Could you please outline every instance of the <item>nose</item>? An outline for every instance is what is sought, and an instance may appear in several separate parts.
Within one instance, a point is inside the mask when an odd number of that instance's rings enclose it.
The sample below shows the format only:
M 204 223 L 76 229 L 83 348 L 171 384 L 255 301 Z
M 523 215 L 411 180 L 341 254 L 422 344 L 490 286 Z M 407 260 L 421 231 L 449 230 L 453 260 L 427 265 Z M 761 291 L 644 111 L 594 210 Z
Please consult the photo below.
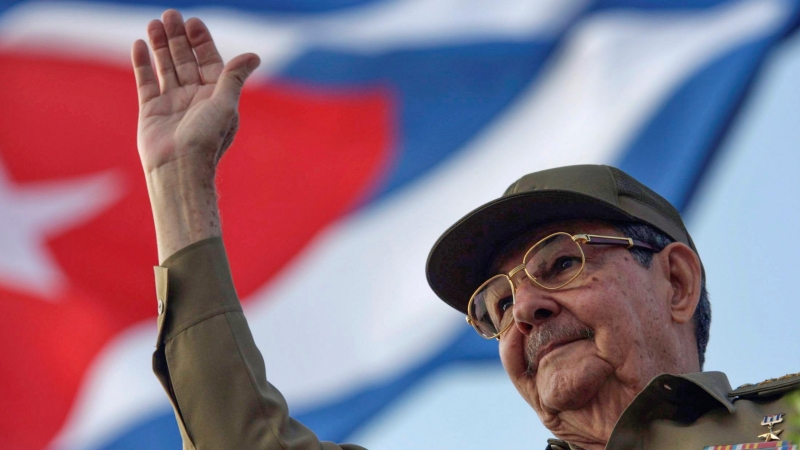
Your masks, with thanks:
M 560 314 L 561 310 L 561 305 L 555 299 L 552 292 L 534 285 L 534 283 L 523 274 L 518 280 L 513 311 L 513 315 L 515 320 L 515 326 L 525 335 L 529 335 L 535 327 L 539 326 L 548 321 L 552 320 Z

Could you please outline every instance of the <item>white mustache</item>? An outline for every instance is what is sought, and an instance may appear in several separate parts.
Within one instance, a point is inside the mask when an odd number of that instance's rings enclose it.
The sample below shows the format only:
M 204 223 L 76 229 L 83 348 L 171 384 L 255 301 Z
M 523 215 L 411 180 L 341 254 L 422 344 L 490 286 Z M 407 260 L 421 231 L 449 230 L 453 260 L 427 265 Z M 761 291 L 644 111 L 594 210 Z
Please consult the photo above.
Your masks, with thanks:
M 530 335 L 526 347 L 526 358 L 527 364 L 526 375 L 531 377 L 535 374 L 538 367 L 538 354 L 541 348 L 554 341 L 565 340 L 573 340 L 586 339 L 593 340 L 595 334 L 594 330 L 588 327 L 580 327 L 576 325 L 554 325 L 550 326 L 545 326 Z

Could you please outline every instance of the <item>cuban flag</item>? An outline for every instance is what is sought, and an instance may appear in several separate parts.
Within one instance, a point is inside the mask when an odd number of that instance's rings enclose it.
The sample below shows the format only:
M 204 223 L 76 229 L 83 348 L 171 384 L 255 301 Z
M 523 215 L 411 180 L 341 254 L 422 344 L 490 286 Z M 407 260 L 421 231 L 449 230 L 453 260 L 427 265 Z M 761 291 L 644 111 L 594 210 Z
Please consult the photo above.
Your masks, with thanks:
M 236 285 L 271 380 L 286 396 L 293 414 L 327 440 L 356 442 L 374 449 L 468 449 L 542 447 L 550 435 L 508 382 L 498 360 L 496 342 L 483 340 L 428 289 L 423 270 L 428 251 L 441 232 L 470 210 L 495 197 L 523 173 L 569 164 L 602 163 L 617 165 L 664 195 L 683 211 L 707 269 L 714 315 L 706 370 L 726 370 L 734 386 L 799 371 L 800 347 L 795 332 L 800 311 L 795 288 L 799 266 L 800 190 L 800 39 L 796 34 L 800 0 L 284 0 L 56 2 L 4 0 L 0 8 L 0 448 L 69 450 L 178 449 L 181 443 L 168 400 L 150 370 L 157 311 L 151 267 L 158 262 L 150 208 L 136 149 L 137 100 L 129 56 L 131 42 L 145 36 L 145 24 L 170 6 L 204 19 L 227 60 L 244 51 L 258 52 L 263 64 L 246 86 L 241 102 L 241 131 L 222 163 L 218 180 L 225 238 Z

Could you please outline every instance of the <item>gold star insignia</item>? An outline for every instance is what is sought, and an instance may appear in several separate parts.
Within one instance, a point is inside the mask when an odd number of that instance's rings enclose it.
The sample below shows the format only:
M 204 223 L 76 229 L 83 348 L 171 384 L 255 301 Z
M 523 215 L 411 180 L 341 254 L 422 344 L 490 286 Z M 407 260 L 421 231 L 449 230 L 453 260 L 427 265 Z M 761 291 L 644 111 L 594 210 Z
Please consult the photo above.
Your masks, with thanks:
M 772 440 L 780 440 L 779 436 L 778 435 L 784 430 L 777 430 L 773 432 L 772 427 L 772 426 L 768 427 L 770 428 L 769 432 L 758 436 L 759 438 L 763 438 L 766 440 L 763 442 L 768 442 Z
M 769 442 L 772 440 L 780 440 L 779 435 L 784 430 L 773 430 L 774 425 L 778 424 L 783 422 L 784 418 L 784 414 L 782 413 L 764 417 L 761 423 L 762 426 L 768 426 L 768 432 L 758 436 L 758 438 L 763 438 L 766 440 L 763 442 Z

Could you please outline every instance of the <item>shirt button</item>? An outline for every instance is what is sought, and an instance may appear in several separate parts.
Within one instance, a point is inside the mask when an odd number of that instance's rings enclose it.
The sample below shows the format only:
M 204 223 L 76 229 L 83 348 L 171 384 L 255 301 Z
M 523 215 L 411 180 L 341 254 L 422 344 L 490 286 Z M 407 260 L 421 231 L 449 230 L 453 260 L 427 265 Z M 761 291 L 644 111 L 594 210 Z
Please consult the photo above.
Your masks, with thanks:
M 163 313 L 164 309 L 164 303 L 162 299 L 160 297 L 158 300 L 158 315 L 160 315 Z

